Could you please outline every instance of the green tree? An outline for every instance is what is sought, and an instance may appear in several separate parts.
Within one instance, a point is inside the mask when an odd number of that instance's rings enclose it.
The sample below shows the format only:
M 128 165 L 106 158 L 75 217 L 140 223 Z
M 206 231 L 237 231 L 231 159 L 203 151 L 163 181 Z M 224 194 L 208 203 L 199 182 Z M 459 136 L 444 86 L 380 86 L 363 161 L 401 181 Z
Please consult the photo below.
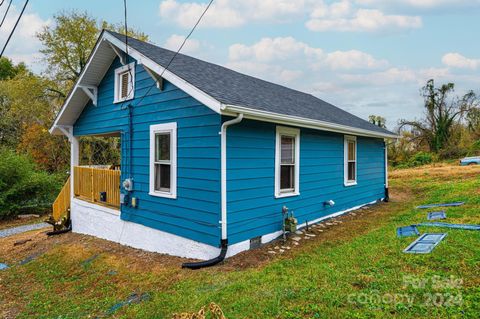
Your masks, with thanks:
M 439 87 L 435 87 L 434 80 L 432 79 L 422 88 L 421 93 L 424 99 L 425 115 L 425 119 L 412 121 L 406 120 L 400 120 L 400 129 L 410 127 L 414 137 L 413 138 L 427 145 L 430 151 L 437 153 L 446 146 L 456 124 L 474 107 L 479 104 L 477 97 L 473 91 L 468 92 L 462 97 L 450 97 L 454 91 L 454 83 L 443 84 Z
M 88 59 L 102 28 L 108 28 L 114 31 L 124 34 L 124 28 L 119 24 L 111 24 L 104 21 L 100 22 L 86 12 L 71 11 L 67 12 L 63 11 L 53 17 L 55 23 L 51 26 L 46 26 L 36 35 L 43 45 L 43 47 L 40 51 L 44 56 L 44 60 L 48 66 L 47 73 L 59 83 L 59 89 L 51 89 L 64 97 L 76 80 L 87 63 Z M 127 33 L 142 40 L 147 40 L 149 36 L 130 28 Z
M 2 81 L 10 79 L 14 77 L 18 74 L 21 73 L 25 73 L 27 70 L 26 66 L 23 62 L 16 65 L 9 59 L 5 57 L 1 57 L 3 58 L 0 58 L 0 81 Z
M 371 123 L 383 128 L 386 128 L 386 119 L 384 117 L 375 115 L 370 115 L 368 118 Z
M 17 73 L 13 78 L 0 80 L 0 145 L 16 148 L 23 132 L 23 128 L 35 123 L 45 126 L 49 125 L 53 119 L 53 115 L 56 110 L 51 105 L 60 105 L 55 96 L 50 94 L 49 88 L 53 85 L 51 81 L 43 77 L 33 74 L 23 65 L 19 66 L 14 66 L 12 71 L 5 68 L 7 74 Z

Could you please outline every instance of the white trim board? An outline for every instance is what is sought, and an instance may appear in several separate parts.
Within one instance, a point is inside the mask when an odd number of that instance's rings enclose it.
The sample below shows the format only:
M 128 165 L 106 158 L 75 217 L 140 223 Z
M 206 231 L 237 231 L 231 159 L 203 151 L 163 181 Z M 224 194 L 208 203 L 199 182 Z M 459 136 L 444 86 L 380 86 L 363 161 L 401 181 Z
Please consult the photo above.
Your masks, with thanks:
M 358 147 L 357 138 L 354 136 L 345 135 L 344 138 L 344 186 L 348 187 L 357 185 L 358 181 L 357 178 L 358 164 L 358 160 L 357 156 L 358 152 Z M 355 163 L 355 176 L 354 180 L 348 180 L 348 162 L 349 164 L 348 156 L 348 151 L 349 153 L 348 144 L 350 142 L 354 142 L 354 158 L 355 158 L 353 162 Z
M 135 62 L 131 62 L 115 69 L 114 72 L 114 97 L 113 104 L 123 102 L 134 99 L 135 93 L 135 75 L 136 73 Z M 126 97 L 121 98 L 121 88 L 123 84 L 121 74 L 126 73 L 124 72 L 128 71 L 128 80 L 127 87 L 128 93 Z
M 149 154 L 150 152 L 149 161 L 149 195 L 154 196 L 175 199 L 177 198 L 177 122 L 171 122 L 169 123 L 150 125 L 150 147 Z M 169 134 L 170 140 L 170 157 L 169 161 L 170 169 L 170 191 L 155 191 L 155 137 L 157 133 L 165 133 Z
M 274 194 L 275 198 L 282 198 L 287 197 L 296 196 L 300 195 L 300 137 L 301 131 L 296 128 L 287 127 L 283 126 L 277 126 L 276 129 L 275 154 L 275 190 Z M 286 192 L 282 192 L 280 188 L 281 176 L 281 137 L 283 136 L 293 137 L 295 141 L 294 148 L 295 146 L 293 157 L 294 155 L 294 187 L 292 191 Z

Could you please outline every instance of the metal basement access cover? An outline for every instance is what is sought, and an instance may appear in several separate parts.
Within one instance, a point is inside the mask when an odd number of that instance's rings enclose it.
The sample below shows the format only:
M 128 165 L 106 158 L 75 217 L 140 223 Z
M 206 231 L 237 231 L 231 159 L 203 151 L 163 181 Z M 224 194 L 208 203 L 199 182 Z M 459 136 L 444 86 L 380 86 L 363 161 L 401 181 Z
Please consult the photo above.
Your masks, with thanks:
M 426 233 L 421 236 L 409 245 L 404 251 L 405 253 L 424 254 L 430 253 L 446 236 L 446 233 Z
M 430 220 L 446 219 L 446 215 L 445 211 L 437 211 L 433 212 L 429 212 L 427 215 L 427 219 Z
M 411 225 L 409 226 L 398 227 L 397 230 L 397 237 L 398 237 L 419 236 L 420 234 L 416 226 L 417 225 Z
M 415 208 L 420 209 L 425 209 L 439 207 L 453 207 L 460 206 L 464 204 L 464 202 L 452 202 L 450 203 L 430 204 L 418 206 Z

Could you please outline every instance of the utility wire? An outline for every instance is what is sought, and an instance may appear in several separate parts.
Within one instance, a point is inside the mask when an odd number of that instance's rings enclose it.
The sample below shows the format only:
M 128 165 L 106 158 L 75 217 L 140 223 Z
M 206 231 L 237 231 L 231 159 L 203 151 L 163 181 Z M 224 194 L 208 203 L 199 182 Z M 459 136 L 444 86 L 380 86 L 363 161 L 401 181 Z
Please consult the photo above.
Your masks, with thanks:
M 0 28 L 1 28 L 4 22 L 9 11 L 10 7 L 12 3 L 12 0 L 10 0 L 5 12 L 1 22 L 0 23 Z M 3 3 L 3 0 L 1 5 L 0 3 L 0 7 Z
M 192 34 L 204 16 L 211 6 L 214 0 L 211 0 L 191 30 L 185 38 L 184 40 L 178 49 L 169 61 L 168 63 L 160 75 L 160 79 L 162 77 L 164 73 L 168 68 L 184 46 L 186 42 Z M 137 107 L 149 93 L 154 86 L 156 86 L 156 83 L 154 82 L 136 104 Z
M 0 58 L 2 57 L 7 46 L 22 16 L 29 2 L 29 0 L 26 0 L 21 12 L 12 30 L 9 35 L 5 44 L 4 45 L 2 50 L 0 54 Z

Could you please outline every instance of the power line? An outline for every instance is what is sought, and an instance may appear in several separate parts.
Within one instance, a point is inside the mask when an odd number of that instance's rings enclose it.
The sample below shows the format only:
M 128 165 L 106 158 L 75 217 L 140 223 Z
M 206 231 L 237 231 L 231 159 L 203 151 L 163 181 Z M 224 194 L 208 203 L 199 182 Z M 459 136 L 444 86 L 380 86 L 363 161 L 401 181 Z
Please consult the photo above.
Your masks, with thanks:
M 184 40 L 178 49 L 169 61 L 168 63 L 162 72 L 161 71 L 160 78 L 161 78 L 165 72 L 179 53 L 183 47 L 198 25 L 206 13 L 208 11 L 214 0 L 211 0 L 191 30 L 185 38 Z M 155 80 L 154 82 L 136 104 L 137 107 L 149 93 L 154 86 L 156 86 Z
M 26 0 L 21 12 L 11 32 L 8 37 L 6 42 L 0 54 L 0 58 L 2 57 L 7 46 L 20 20 L 23 15 L 24 12 L 29 2 L 29 0 Z
M 0 23 L 0 28 L 1 28 L 5 20 L 10 8 L 12 1 L 13 0 L 10 0 L 5 12 L 1 22 Z M 3 0 L 2 3 L 3 5 Z M 1 7 L 1 3 L 0 5 Z

